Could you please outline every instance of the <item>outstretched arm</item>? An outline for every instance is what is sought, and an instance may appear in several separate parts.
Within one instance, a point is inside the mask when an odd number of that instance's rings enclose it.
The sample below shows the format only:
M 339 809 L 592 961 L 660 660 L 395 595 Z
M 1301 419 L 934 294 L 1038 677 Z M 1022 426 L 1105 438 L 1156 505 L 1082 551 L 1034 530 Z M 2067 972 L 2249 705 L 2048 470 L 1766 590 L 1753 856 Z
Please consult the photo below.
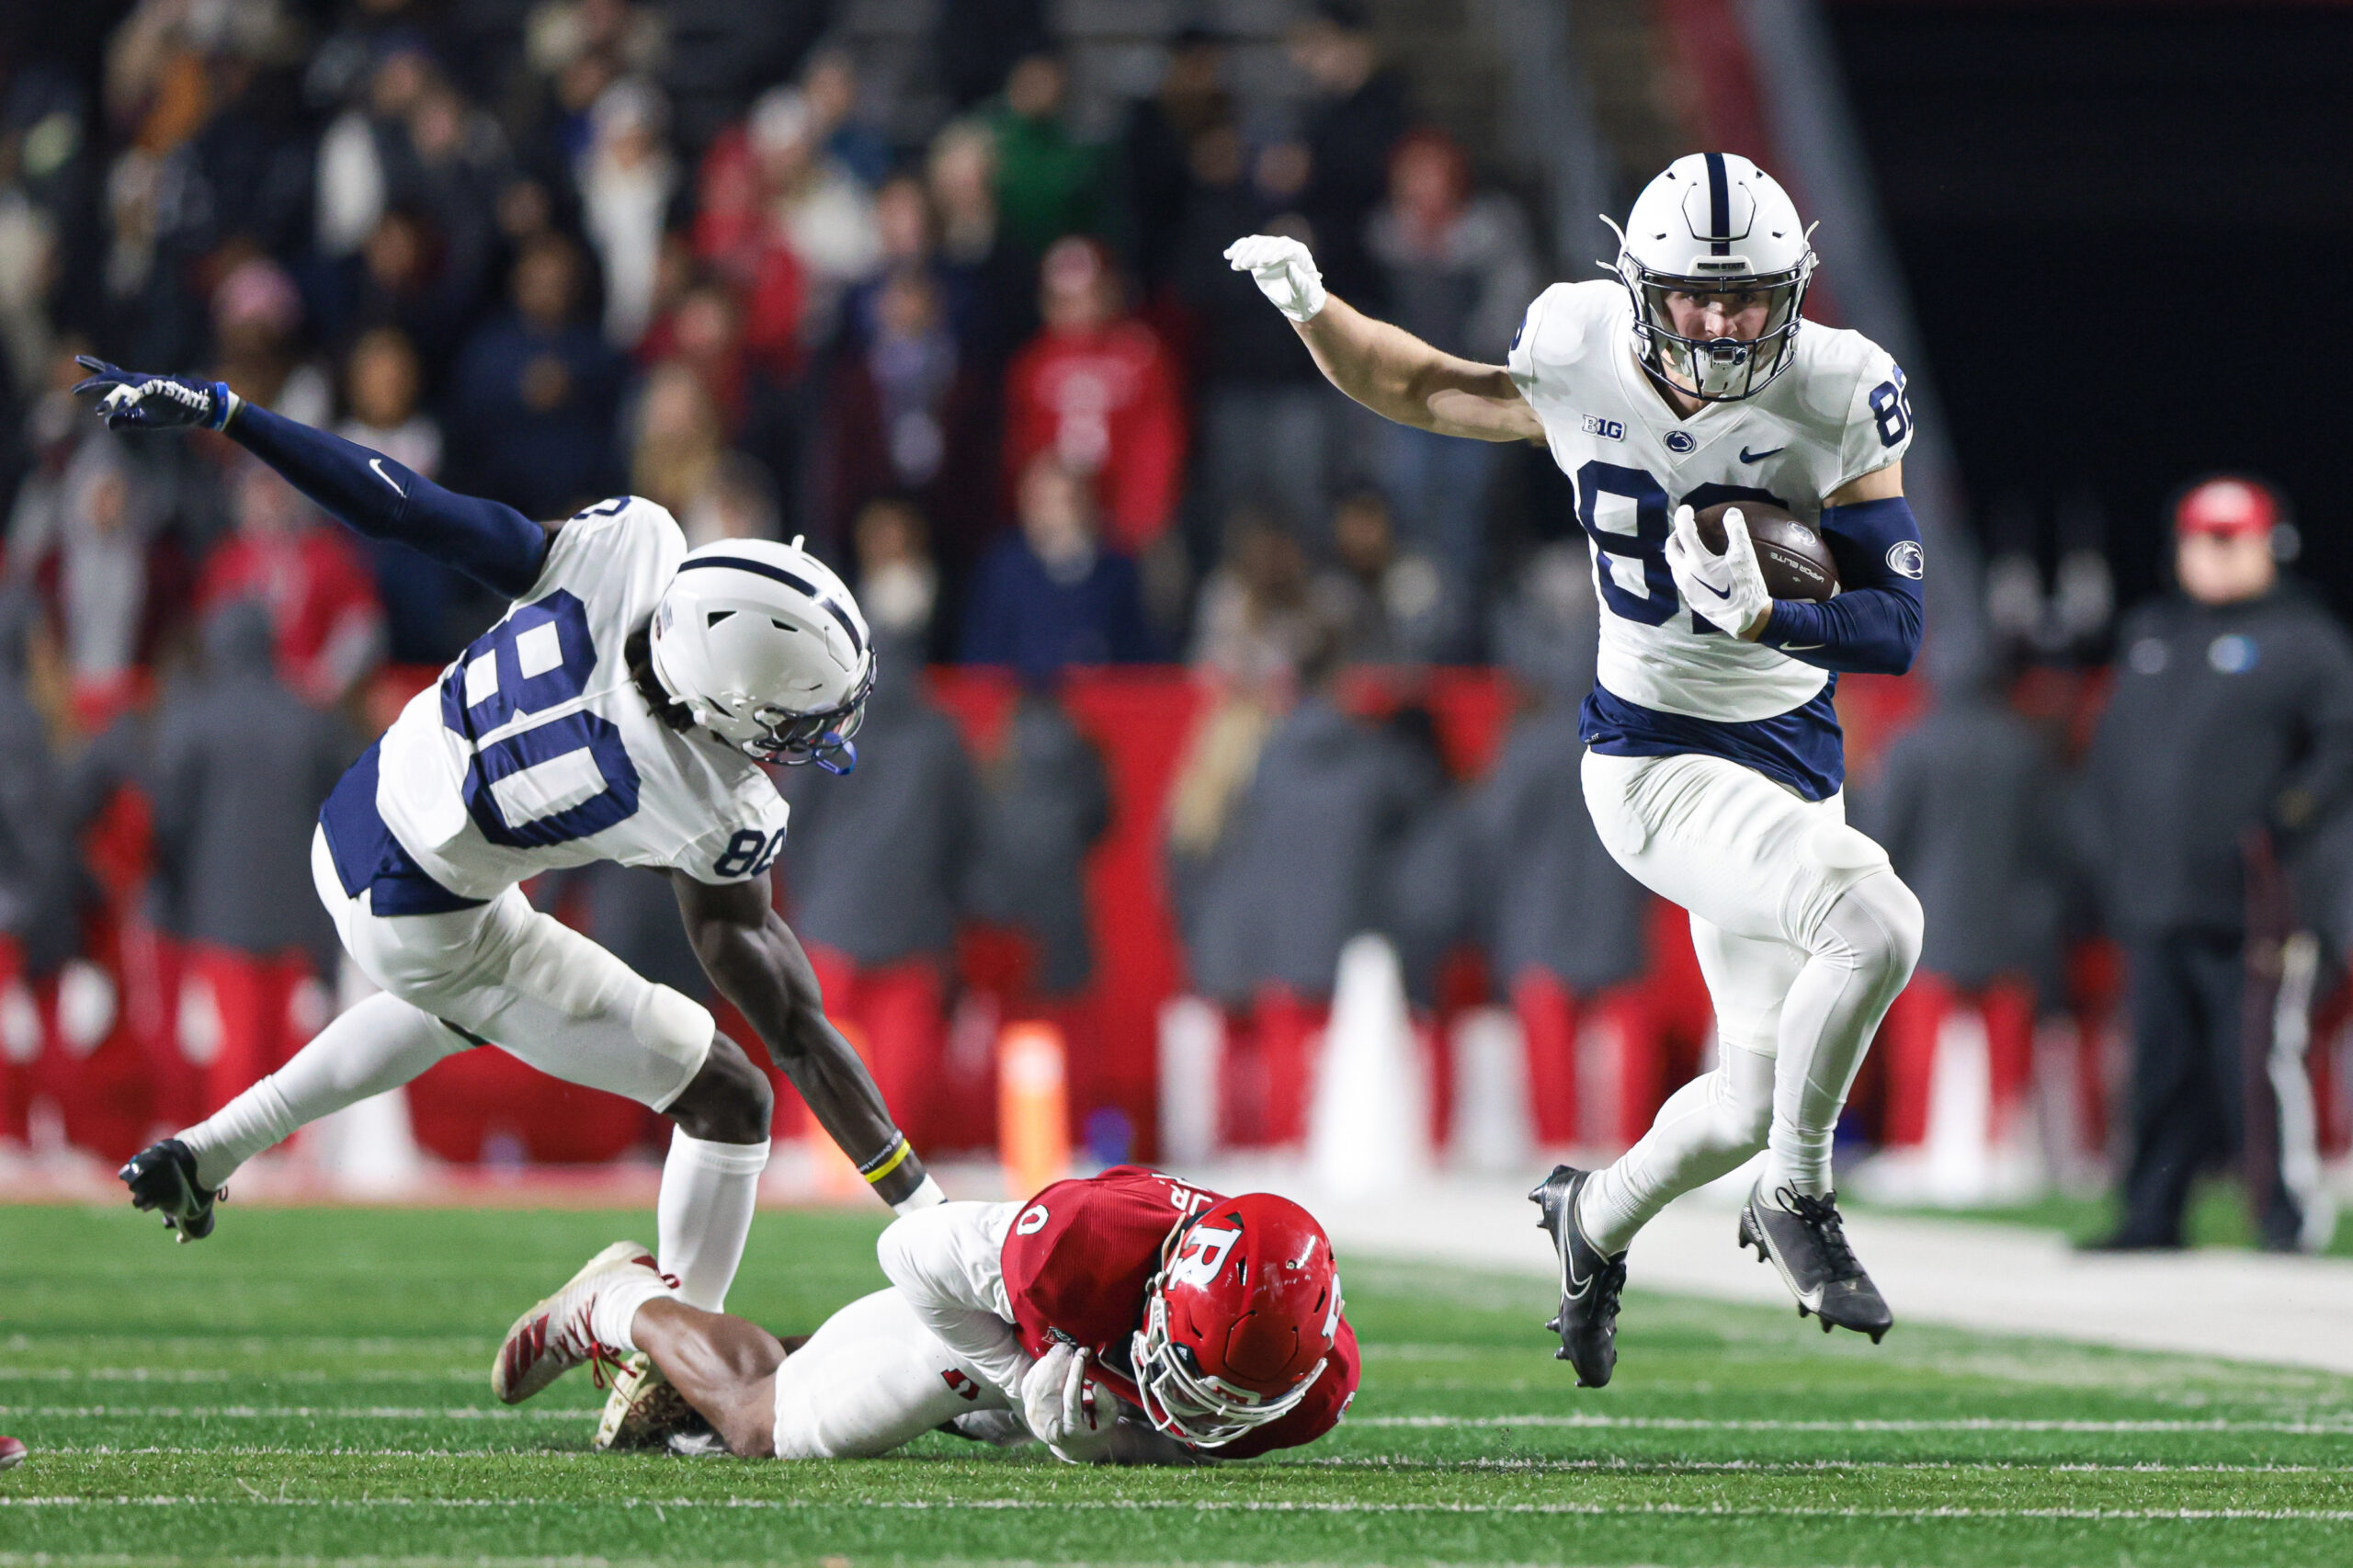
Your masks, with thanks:
M 363 535 L 399 541 L 464 573 L 511 599 L 527 593 L 537 580 L 555 524 L 541 526 L 501 503 L 450 493 L 380 453 L 260 408 L 236 396 L 224 383 L 166 376 L 141 376 L 84 357 L 80 363 L 96 372 L 74 390 L 101 395 L 98 411 L 112 428 L 207 428 L 222 432 L 251 451 L 317 504 Z
M 940 1201 L 940 1190 L 897 1127 L 862 1060 L 825 1017 L 815 974 L 796 937 L 774 910 L 767 874 L 738 882 L 709 885 L 675 870 L 671 881 L 697 958 L 716 987 L 744 1015 L 832 1140 L 857 1165 L 880 1198 L 902 1212 Z
M 1369 317 L 1325 291 L 1306 246 L 1294 240 L 1256 234 L 1237 242 L 1224 253 L 1234 270 L 1249 271 L 1262 292 L 1288 316 L 1328 381 L 1357 402 L 1392 421 L 1445 435 L 1492 441 L 1544 441 L 1543 426 L 1503 366 L 1483 365 L 1445 353 L 1398 327 Z

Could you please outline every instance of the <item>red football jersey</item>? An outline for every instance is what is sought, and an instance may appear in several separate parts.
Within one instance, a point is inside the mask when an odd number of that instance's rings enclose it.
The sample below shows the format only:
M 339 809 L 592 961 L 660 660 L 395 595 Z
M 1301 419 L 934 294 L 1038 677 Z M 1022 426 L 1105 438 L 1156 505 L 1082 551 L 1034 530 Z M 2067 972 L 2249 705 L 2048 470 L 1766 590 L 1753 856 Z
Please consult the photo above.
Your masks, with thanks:
M 1024 1349 L 1040 1356 L 1058 1341 L 1093 1351 L 1098 1381 L 1130 1404 L 1141 1406 L 1132 1375 L 1131 1343 L 1143 1320 L 1146 1283 L 1159 1268 L 1163 1244 L 1178 1221 L 1222 1200 L 1223 1195 L 1140 1166 L 1121 1165 L 1096 1176 L 1051 1184 L 1021 1209 L 1005 1242 L 1001 1261 L 1006 1291 Z M 1327 1364 L 1297 1409 L 1210 1452 L 1222 1458 L 1243 1458 L 1308 1443 L 1337 1425 L 1358 1388 L 1359 1362 L 1357 1341 L 1343 1313 Z

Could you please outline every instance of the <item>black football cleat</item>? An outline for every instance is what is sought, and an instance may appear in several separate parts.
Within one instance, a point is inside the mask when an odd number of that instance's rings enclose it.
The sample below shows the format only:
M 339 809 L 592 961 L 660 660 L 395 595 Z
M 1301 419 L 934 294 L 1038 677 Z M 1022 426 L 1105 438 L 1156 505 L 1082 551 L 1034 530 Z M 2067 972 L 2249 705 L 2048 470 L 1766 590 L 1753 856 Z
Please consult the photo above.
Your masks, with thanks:
M 1892 1312 L 1846 1241 L 1834 1194 L 1802 1195 L 1785 1186 L 1773 1194 L 1786 1208 L 1766 1198 L 1761 1177 L 1740 1212 L 1738 1244 L 1756 1247 L 1760 1261 L 1770 1261 L 1797 1299 L 1799 1315 L 1818 1314 L 1824 1333 L 1840 1326 L 1868 1335 L 1876 1345 L 1893 1325 Z
M 226 1199 L 226 1189 L 210 1190 L 198 1184 L 195 1155 L 177 1138 L 167 1138 L 137 1153 L 118 1171 L 119 1177 L 128 1186 L 135 1210 L 159 1212 L 166 1228 L 175 1231 L 179 1243 L 203 1239 L 212 1232 L 215 1222 L 214 1205 Z
M 1540 1226 L 1552 1236 L 1560 1262 L 1562 1300 L 1559 1314 L 1544 1326 L 1561 1336 L 1562 1344 L 1554 1357 L 1573 1363 L 1580 1387 L 1601 1388 L 1609 1381 L 1616 1362 L 1615 1326 L 1626 1278 L 1625 1253 L 1607 1257 L 1586 1237 L 1576 1217 L 1577 1199 L 1592 1173 L 1561 1165 L 1529 1195 L 1540 1210 Z

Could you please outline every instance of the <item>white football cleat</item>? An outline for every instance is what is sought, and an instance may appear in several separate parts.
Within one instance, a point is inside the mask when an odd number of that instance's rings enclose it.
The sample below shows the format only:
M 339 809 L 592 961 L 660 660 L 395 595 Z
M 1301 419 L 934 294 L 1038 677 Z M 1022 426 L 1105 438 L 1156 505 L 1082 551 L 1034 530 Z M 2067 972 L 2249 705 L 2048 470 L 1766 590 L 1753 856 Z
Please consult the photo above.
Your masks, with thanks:
M 599 1363 L 598 1386 L 603 1386 L 601 1365 L 620 1365 L 620 1355 L 597 1342 L 592 1328 L 592 1312 L 599 1290 L 639 1272 L 660 1278 L 653 1254 L 637 1243 L 620 1240 L 601 1250 L 563 1287 L 528 1310 L 510 1328 L 494 1361 L 491 1377 L 493 1391 L 504 1403 L 513 1404 L 530 1398 L 569 1370 L 585 1364 Z

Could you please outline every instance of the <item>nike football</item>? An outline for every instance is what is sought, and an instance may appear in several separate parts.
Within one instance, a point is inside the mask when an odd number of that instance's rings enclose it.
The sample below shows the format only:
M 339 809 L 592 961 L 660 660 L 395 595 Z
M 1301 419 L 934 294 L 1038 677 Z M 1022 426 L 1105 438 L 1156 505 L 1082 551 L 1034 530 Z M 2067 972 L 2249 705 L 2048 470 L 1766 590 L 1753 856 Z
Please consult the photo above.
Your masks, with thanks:
M 1818 531 L 1783 508 L 1765 501 L 1741 500 L 1714 505 L 1695 514 L 1695 523 L 1701 542 L 1711 551 L 1722 551 L 1726 542 L 1724 515 L 1736 507 L 1744 516 L 1767 589 L 1776 598 L 1827 601 L 1840 586 L 1834 559 Z

